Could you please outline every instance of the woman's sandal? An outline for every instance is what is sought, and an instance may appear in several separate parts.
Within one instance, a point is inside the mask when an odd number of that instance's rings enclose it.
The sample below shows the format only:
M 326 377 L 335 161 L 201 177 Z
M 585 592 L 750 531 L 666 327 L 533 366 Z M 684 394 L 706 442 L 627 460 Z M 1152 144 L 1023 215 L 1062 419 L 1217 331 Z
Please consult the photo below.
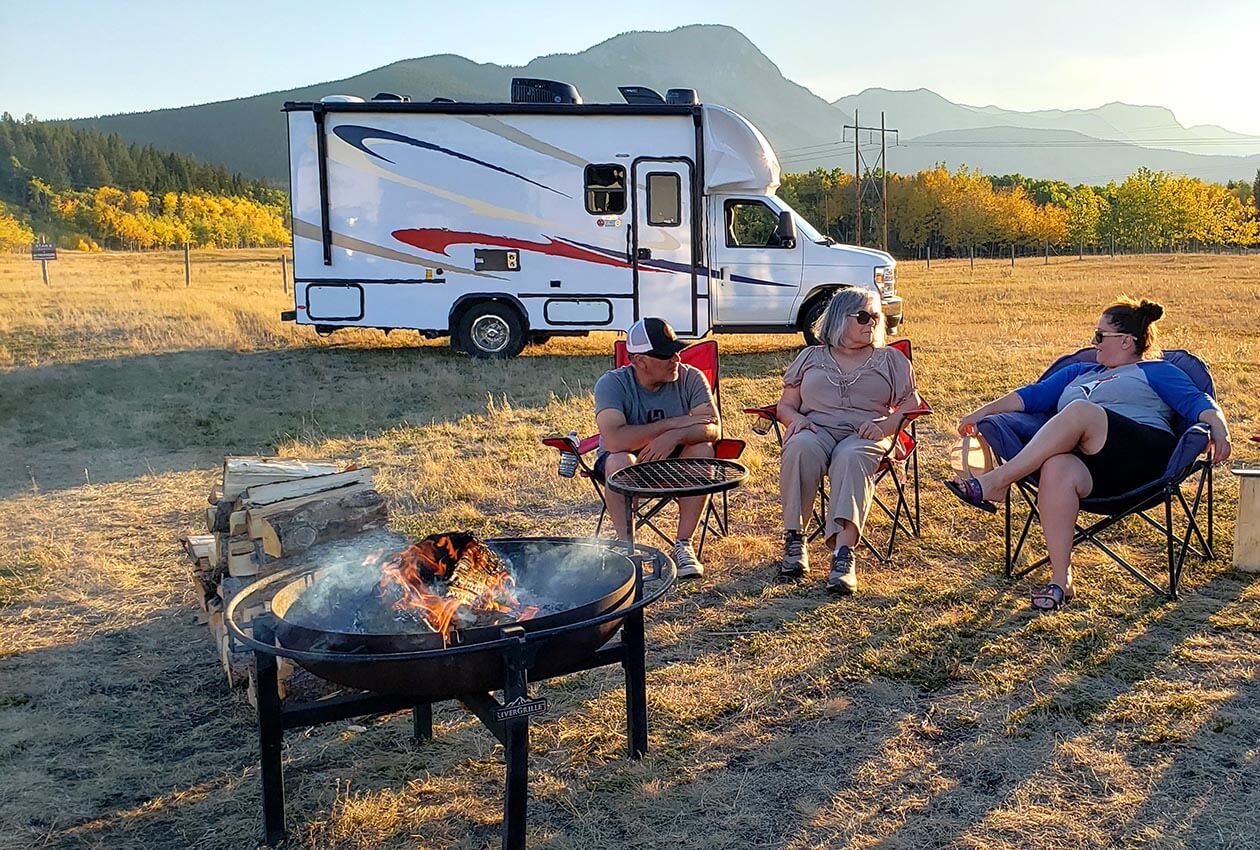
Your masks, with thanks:
M 984 499 L 983 492 L 980 482 L 973 477 L 962 481 L 948 480 L 943 483 L 958 499 L 969 506 L 977 508 L 992 514 L 997 512 L 996 506 L 991 502 Z
M 1055 611 L 1067 606 L 1074 598 L 1075 593 L 1069 594 L 1059 584 L 1049 583 L 1045 587 L 1031 595 L 1031 604 L 1034 609 L 1045 612 Z

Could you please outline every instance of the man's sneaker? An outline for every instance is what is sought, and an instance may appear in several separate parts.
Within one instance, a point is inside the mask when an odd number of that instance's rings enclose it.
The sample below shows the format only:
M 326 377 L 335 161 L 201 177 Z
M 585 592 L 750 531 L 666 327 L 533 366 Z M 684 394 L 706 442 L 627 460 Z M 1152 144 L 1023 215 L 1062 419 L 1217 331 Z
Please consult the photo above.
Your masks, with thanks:
M 702 577 L 704 572 L 704 566 L 699 560 L 689 540 L 680 540 L 674 546 L 674 559 L 677 570 L 676 574 L 678 578 Z
M 779 576 L 785 578 L 798 578 L 809 573 L 808 549 L 802 532 L 790 530 L 785 533 L 783 558 L 779 570 Z
M 831 568 L 826 585 L 826 590 L 831 593 L 846 595 L 854 593 L 857 589 L 857 582 L 855 572 L 855 556 L 850 546 L 840 546 L 832 557 Z

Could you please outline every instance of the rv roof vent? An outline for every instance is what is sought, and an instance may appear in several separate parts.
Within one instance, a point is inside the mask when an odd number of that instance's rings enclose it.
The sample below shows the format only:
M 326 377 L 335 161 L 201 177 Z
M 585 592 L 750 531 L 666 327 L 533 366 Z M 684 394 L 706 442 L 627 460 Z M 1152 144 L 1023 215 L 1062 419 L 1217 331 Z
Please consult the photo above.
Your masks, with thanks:
M 693 89 L 685 88 L 672 88 L 667 91 L 665 99 L 665 103 L 681 105 L 698 105 L 700 101 L 697 91 Z
M 664 104 L 665 100 L 658 92 L 650 88 L 642 86 L 619 86 L 618 89 L 626 103 L 637 105 Z
M 321 98 L 321 102 L 328 103 L 360 103 L 364 102 L 363 98 L 351 95 L 329 95 Z
M 435 103 L 454 103 L 457 102 L 453 99 L 445 97 L 433 97 L 430 102 Z
M 582 104 L 582 99 L 576 87 L 567 83 L 546 80 L 525 78 L 513 78 L 511 82 L 511 103 L 520 103 Z
M 406 95 L 401 95 L 389 92 L 380 92 L 372 97 L 372 101 L 410 102 L 411 98 Z

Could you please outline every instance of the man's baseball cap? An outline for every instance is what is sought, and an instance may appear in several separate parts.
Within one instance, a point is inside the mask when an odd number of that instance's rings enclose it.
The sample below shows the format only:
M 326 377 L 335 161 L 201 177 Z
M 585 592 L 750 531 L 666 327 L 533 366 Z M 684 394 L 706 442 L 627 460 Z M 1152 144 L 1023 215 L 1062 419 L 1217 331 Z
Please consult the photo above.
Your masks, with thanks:
M 678 339 L 674 329 L 662 318 L 645 318 L 635 322 L 627 332 L 626 350 L 631 354 L 645 354 L 662 358 L 670 357 L 686 348 L 688 344 Z

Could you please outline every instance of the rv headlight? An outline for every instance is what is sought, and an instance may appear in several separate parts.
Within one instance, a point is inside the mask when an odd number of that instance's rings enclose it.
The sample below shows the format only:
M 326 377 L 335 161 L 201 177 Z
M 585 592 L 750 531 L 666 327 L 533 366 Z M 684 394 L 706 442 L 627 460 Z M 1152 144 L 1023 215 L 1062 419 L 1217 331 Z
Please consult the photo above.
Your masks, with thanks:
M 876 287 L 886 294 L 893 294 L 895 287 L 895 270 L 893 266 L 883 266 L 874 268 L 874 282 Z

